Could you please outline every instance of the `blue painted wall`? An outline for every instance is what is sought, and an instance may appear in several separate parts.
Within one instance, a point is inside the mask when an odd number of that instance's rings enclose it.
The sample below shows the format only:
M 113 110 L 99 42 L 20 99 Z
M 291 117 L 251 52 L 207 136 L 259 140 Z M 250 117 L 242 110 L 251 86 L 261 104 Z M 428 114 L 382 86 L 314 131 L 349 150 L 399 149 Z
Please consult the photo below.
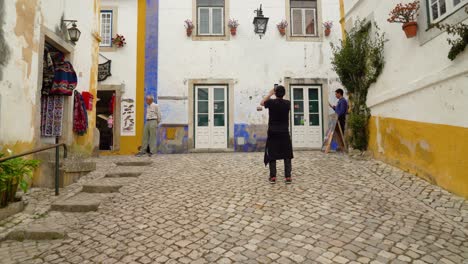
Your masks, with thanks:
M 153 95 L 155 97 L 155 101 L 157 102 L 158 88 L 157 84 L 158 84 L 158 33 L 159 5 L 159 0 L 146 0 L 146 26 L 145 33 L 146 31 L 145 46 L 145 96 L 149 95 Z M 145 103 L 145 112 L 147 107 Z

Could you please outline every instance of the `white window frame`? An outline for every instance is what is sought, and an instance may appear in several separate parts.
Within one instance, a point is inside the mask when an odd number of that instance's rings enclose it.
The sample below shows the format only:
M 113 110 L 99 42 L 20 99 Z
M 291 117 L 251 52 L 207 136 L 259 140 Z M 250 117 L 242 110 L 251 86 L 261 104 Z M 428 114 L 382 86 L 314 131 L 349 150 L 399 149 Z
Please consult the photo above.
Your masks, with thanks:
M 318 20 L 316 8 L 291 8 L 290 14 L 291 20 L 290 22 L 291 26 L 291 36 L 299 36 L 314 37 L 318 36 L 318 31 L 317 20 Z M 315 34 L 306 34 L 306 11 L 311 11 L 309 10 L 313 11 L 314 16 Z M 301 10 L 302 14 L 302 33 L 300 34 L 294 34 L 294 10 Z
M 198 7 L 197 28 L 197 34 L 200 36 L 223 36 L 225 35 L 225 31 L 224 27 L 225 21 L 224 7 L 208 7 L 200 6 L 202 7 Z M 200 10 L 202 9 L 208 9 L 209 11 L 209 33 L 200 34 Z M 222 33 L 213 33 L 213 10 L 214 10 L 217 9 L 221 10 L 222 15 L 221 24 Z
M 456 5 L 454 5 L 454 0 L 436 0 L 435 4 L 432 4 L 434 0 L 427 0 L 428 7 L 429 11 L 429 14 L 430 18 L 429 19 L 431 24 L 437 23 L 443 20 L 461 8 L 468 3 L 468 0 L 461 0 L 461 2 Z M 442 15 L 440 13 L 440 1 L 445 1 L 446 5 L 446 13 Z M 439 16 L 437 19 L 434 19 L 434 16 L 432 8 L 433 5 L 437 5 L 438 6 Z
M 110 37 L 109 39 L 110 43 L 106 43 L 100 42 L 100 47 L 112 47 L 112 40 L 114 28 L 113 29 L 114 21 L 114 11 L 112 10 L 101 10 L 100 13 L 100 35 L 102 40 L 104 40 L 103 36 L 102 27 L 103 20 L 102 18 L 103 14 L 109 14 L 111 15 L 110 20 Z

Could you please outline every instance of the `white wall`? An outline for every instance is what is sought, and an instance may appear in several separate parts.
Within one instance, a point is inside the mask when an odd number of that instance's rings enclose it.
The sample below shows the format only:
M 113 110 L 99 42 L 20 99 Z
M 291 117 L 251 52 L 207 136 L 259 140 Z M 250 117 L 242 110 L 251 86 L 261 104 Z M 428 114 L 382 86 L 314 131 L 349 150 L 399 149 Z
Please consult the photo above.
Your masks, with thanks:
M 92 33 L 97 30 L 97 21 L 94 15 L 94 0 L 36 1 L 14 0 L 5 2 L 5 23 L 3 27 L 11 55 L 7 65 L 3 70 L 3 78 L 0 82 L 1 101 L 0 107 L 0 140 L 1 144 L 29 143 L 33 141 L 39 127 L 37 127 L 36 113 L 40 112 L 40 105 L 36 104 L 38 92 L 41 88 L 38 84 L 39 77 L 38 73 L 40 65 L 38 56 L 40 44 L 41 25 L 54 32 L 59 27 L 62 15 L 67 19 L 78 19 L 77 25 L 82 34 L 74 49 L 74 55 L 72 63 L 78 76 L 78 91 L 89 90 L 90 84 L 90 73 L 92 61 L 91 45 L 95 40 Z M 30 51 L 31 59 L 27 58 Z
M 100 85 L 123 85 L 124 90 L 122 96 L 123 99 L 132 99 L 136 101 L 136 78 L 137 74 L 136 70 L 137 64 L 137 55 L 138 9 L 138 1 L 130 0 L 101 0 L 101 7 L 106 8 L 115 8 L 117 15 L 116 28 L 113 29 L 113 35 L 118 34 L 124 36 L 127 44 L 122 48 L 117 48 L 112 51 L 107 51 L 101 50 L 100 53 L 112 61 L 111 64 L 111 72 L 112 76 L 108 77 L 105 81 L 99 82 Z M 122 136 L 131 136 L 135 135 L 135 131 L 129 132 L 122 130 Z M 101 64 L 106 61 L 106 59 L 100 56 L 99 60 Z M 135 120 L 140 117 L 133 116 Z M 121 126 L 125 123 L 122 119 Z M 123 120 L 126 117 L 122 116 Z M 122 102 L 122 109 L 124 108 Z
M 337 42 L 341 35 L 339 23 L 339 0 L 322 0 L 323 21 L 332 20 L 335 24 L 331 35 L 322 42 L 301 42 L 287 41 L 285 37 L 281 37 L 276 27 L 277 23 L 286 18 L 285 0 L 271 0 L 267 2 L 258 0 L 230 0 L 230 17 L 239 20 L 240 25 L 235 36 L 231 36 L 229 41 L 194 41 L 186 36 L 184 25 L 184 19 L 192 19 L 192 0 L 160 0 L 159 49 L 159 96 L 188 96 L 188 79 L 235 79 L 235 123 L 261 124 L 266 122 L 267 115 L 265 111 L 259 113 L 255 110 L 261 99 L 275 83 L 281 83 L 284 77 L 299 78 L 337 78 L 330 66 L 331 51 L 329 41 Z M 160 104 L 166 113 L 164 123 L 187 123 L 188 101 L 169 101 L 161 100 Z M 261 39 L 254 33 L 252 21 L 255 16 L 254 10 L 258 8 L 262 2 L 264 15 L 270 18 L 266 35 Z M 336 88 L 339 84 L 332 82 L 330 90 Z M 318 24 L 318 30 L 323 32 L 322 26 Z
M 423 28 L 419 30 L 418 37 L 407 39 L 400 24 L 391 24 L 386 21 L 389 13 L 400 0 L 383 1 L 365 0 L 345 0 L 345 10 L 352 10 L 346 14 L 346 20 L 359 17 L 364 18 L 372 16 L 386 36 L 389 41 L 385 44 L 385 66 L 382 74 L 374 85 L 370 89 L 367 103 L 371 110 L 373 115 L 423 122 L 468 127 L 468 118 L 465 117 L 468 112 L 468 106 L 466 102 L 468 98 L 467 86 L 468 78 L 468 52 L 459 55 L 454 61 L 450 61 L 447 57 L 450 47 L 447 42 L 447 33 L 442 33 L 428 42 L 422 41 Z M 419 21 L 420 25 L 425 22 L 425 17 L 420 17 Z M 425 12 L 425 8 L 421 8 L 421 12 Z
M 107 58 L 112 60 L 112 67 L 111 71 L 112 75 L 99 84 L 106 85 L 116 85 L 125 84 L 125 92 L 123 97 L 135 99 L 136 93 L 136 72 L 137 50 L 137 37 L 138 1 L 130 0 L 101 0 L 101 7 L 116 7 L 118 12 L 117 19 L 117 30 L 114 30 L 114 35 L 117 34 L 124 35 L 127 43 L 125 47 L 116 49 L 115 51 L 109 52 L 99 51 Z M 105 62 L 104 58 L 100 57 L 100 63 Z

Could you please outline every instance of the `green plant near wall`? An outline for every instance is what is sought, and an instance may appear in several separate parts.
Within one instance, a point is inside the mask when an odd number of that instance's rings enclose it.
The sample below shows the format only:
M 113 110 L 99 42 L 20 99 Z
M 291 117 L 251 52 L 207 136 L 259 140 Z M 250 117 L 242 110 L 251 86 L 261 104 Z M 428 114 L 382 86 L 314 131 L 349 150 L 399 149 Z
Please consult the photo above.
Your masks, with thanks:
M 4 207 L 15 200 L 15 194 L 19 186 L 24 192 L 28 191 L 29 182 L 32 178 L 33 172 L 39 165 L 40 161 L 36 160 L 20 158 L 14 158 L 0 163 L 0 207 Z M 6 155 L 0 152 L 0 159 Z
M 357 20 L 350 31 L 345 32 L 345 39 L 340 41 L 339 45 L 331 44 L 333 53 L 332 62 L 333 68 L 339 76 L 341 82 L 347 90 L 351 104 L 351 112 L 349 117 L 348 126 L 350 131 L 348 140 L 351 147 L 355 149 L 363 150 L 367 149 L 368 141 L 368 133 L 367 129 L 370 112 L 366 104 L 368 90 L 372 84 L 376 82 L 384 67 L 384 45 L 386 41 L 385 34 L 381 33 L 376 23 L 369 22 L 365 20 Z
M 452 38 L 448 38 L 447 40 L 451 48 L 448 54 L 448 58 L 453 61 L 457 56 L 463 52 L 468 44 L 468 24 L 465 24 L 462 22 L 454 25 L 444 24 L 437 24 L 436 27 L 441 30 L 443 30 L 447 32 L 449 36 L 452 36 Z M 468 12 L 468 7 L 464 9 L 467 14 Z

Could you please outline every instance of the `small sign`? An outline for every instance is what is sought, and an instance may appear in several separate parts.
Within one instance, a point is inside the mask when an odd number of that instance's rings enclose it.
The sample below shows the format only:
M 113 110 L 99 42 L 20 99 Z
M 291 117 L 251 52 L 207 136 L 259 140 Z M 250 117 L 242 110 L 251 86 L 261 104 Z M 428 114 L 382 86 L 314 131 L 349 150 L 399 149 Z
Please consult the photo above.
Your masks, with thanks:
M 321 151 L 325 153 L 329 153 L 332 146 L 332 144 L 337 143 L 341 150 L 342 151 L 346 151 L 346 144 L 344 138 L 343 132 L 340 123 L 338 122 L 338 118 L 336 114 L 329 116 L 329 124 L 328 129 L 325 135 L 324 141 L 322 146 Z

